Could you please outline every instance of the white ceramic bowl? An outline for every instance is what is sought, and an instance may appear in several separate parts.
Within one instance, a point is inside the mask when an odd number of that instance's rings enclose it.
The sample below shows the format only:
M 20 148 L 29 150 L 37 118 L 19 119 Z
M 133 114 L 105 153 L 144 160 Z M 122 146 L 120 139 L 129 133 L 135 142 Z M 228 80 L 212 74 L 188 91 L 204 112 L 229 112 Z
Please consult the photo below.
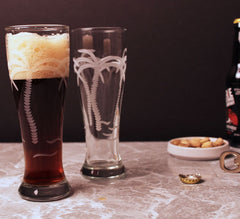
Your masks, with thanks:
M 186 147 L 174 145 L 170 142 L 175 139 L 173 139 L 168 142 L 168 147 L 167 149 L 169 154 L 170 154 L 178 158 L 184 159 L 187 160 L 212 160 L 219 159 L 220 156 L 222 152 L 229 150 L 229 142 L 225 140 L 224 141 L 224 145 L 220 146 L 213 147 L 207 148 L 200 148 Z M 185 137 L 181 138 L 175 138 L 178 139 L 187 139 L 196 138 L 194 137 Z M 213 142 L 218 138 L 209 137 L 212 142 L 213 140 Z M 197 137 L 200 138 L 205 138 L 203 137 Z

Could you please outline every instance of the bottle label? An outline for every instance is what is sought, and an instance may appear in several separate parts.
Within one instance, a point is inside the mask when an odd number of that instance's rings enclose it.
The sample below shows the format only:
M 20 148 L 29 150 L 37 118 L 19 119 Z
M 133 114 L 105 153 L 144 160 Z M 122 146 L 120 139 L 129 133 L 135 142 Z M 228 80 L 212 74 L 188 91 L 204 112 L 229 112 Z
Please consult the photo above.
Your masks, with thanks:
M 235 112 L 234 112 L 230 109 L 228 109 L 227 112 L 227 116 L 226 127 L 227 131 L 232 133 L 236 131 L 239 123 L 238 118 Z
M 240 64 L 237 64 L 237 72 L 235 73 L 235 77 L 236 79 L 240 79 Z
M 231 87 L 227 89 L 226 90 L 226 105 L 227 109 L 226 124 L 226 130 L 229 135 L 236 136 L 240 136 L 240 127 L 239 123 L 240 119 L 240 88 L 236 87 Z
M 232 88 L 228 88 L 226 91 L 226 106 L 229 107 L 235 104 L 235 102 L 234 97 L 232 92 Z

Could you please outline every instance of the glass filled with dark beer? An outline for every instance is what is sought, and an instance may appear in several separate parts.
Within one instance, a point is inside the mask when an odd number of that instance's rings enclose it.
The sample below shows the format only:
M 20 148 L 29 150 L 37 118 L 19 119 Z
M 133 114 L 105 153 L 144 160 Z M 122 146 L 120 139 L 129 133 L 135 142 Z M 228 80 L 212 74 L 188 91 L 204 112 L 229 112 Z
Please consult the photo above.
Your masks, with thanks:
M 83 175 L 91 177 L 119 177 L 124 175 L 125 169 L 119 151 L 119 133 L 121 108 L 125 79 L 127 53 L 126 44 L 126 29 L 119 27 L 98 27 L 94 28 L 77 28 L 72 31 L 73 53 L 73 58 L 74 70 L 77 76 L 77 83 L 79 87 L 81 99 L 80 100 L 83 114 L 85 129 L 85 137 L 87 150 L 84 164 L 81 171 Z
M 44 25 L 22 25 L 10 26 L 6 28 L 6 43 L 8 67 L 12 90 L 18 113 L 24 152 L 25 166 L 23 181 L 19 188 L 19 193 L 22 198 L 32 201 L 49 201 L 61 199 L 68 196 L 70 193 L 71 189 L 65 177 L 62 162 L 62 143 L 63 121 L 63 111 L 65 95 L 69 73 L 69 27 L 62 25 Z

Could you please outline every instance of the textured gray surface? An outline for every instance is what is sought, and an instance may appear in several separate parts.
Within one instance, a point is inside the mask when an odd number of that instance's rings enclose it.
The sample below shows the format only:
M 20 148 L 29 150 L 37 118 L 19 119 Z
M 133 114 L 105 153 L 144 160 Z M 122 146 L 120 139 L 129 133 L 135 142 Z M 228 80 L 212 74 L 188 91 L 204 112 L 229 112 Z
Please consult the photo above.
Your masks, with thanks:
M 66 176 L 74 191 L 73 195 L 65 199 L 58 201 L 46 203 L 29 202 L 20 198 L 17 192 L 18 187 L 22 179 L 24 168 L 24 163 L 22 147 L 20 143 L 5 143 L 0 145 L 0 218 L 99 218 L 239 218 L 240 212 L 240 199 L 239 195 L 240 181 L 240 174 L 232 174 L 223 172 L 220 168 L 218 160 L 212 161 L 188 161 L 175 158 L 167 153 L 167 142 L 124 142 L 120 144 L 120 152 L 124 163 L 127 169 L 126 177 L 122 179 L 108 180 L 89 180 L 82 177 L 79 171 L 84 160 L 85 154 L 85 145 L 82 143 L 64 143 L 63 158 L 65 172 Z M 190 185 L 184 184 L 179 180 L 178 175 L 180 173 L 188 174 L 197 172 L 201 173 L 203 180 L 201 184 Z

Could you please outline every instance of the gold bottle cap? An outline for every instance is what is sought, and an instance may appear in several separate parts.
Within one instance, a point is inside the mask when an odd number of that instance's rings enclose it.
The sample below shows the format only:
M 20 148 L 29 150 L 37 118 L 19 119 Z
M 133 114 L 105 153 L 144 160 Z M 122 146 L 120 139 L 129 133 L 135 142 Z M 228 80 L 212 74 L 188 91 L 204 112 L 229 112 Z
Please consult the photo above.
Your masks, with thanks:
M 233 22 L 233 24 L 235 24 L 240 23 L 240 18 L 236 18 Z
M 194 174 L 188 174 L 190 175 L 179 174 L 179 177 L 182 182 L 186 184 L 195 184 L 201 181 L 201 175 L 198 173 Z

